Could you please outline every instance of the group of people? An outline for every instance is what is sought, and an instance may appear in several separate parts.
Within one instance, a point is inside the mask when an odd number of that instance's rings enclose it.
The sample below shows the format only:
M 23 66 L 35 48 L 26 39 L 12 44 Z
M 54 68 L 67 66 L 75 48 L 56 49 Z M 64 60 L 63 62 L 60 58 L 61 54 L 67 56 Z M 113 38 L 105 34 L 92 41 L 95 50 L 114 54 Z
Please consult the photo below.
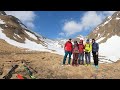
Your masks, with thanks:
M 74 40 L 74 44 L 71 43 L 72 39 L 70 39 L 65 43 L 64 47 L 65 53 L 63 61 L 63 65 L 65 65 L 66 59 L 69 54 L 68 63 L 69 66 L 71 63 L 71 55 L 73 54 L 72 66 L 84 65 L 88 66 L 86 65 L 91 65 L 91 52 L 92 52 L 94 63 L 94 65 L 97 69 L 98 67 L 98 55 L 99 47 L 98 43 L 96 43 L 95 39 L 92 39 L 92 43 L 91 44 L 89 39 L 87 39 L 85 44 L 83 44 L 83 40 L 81 39 L 79 42 L 75 41 Z M 85 55 L 85 59 L 84 61 L 84 57 Z

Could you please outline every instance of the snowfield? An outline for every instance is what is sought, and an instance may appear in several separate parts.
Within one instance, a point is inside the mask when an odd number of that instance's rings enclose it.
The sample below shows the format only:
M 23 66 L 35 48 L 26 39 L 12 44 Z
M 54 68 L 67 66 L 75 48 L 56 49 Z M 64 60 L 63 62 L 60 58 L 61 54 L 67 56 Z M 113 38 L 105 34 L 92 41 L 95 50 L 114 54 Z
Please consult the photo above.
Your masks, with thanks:
M 120 37 L 116 35 L 114 36 L 113 36 L 106 41 L 106 42 L 99 45 L 99 53 L 101 56 L 105 56 L 105 59 L 109 59 L 113 61 L 116 61 L 120 59 L 120 50 L 119 52 L 120 48 Z
M 48 39 L 47 42 L 48 40 L 48 48 L 44 46 L 43 46 L 40 44 L 38 44 L 34 42 L 27 39 L 26 38 L 25 43 L 20 43 L 13 40 L 7 37 L 6 36 L 3 32 L 2 34 L 2 30 L 4 29 L 0 28 L 0 39 L 2 39 L 9 43 L 10 44 L 21 48 L 25 48 L 31 50 L 41 51 L 45 51 L 58 54 L 63 55 L 64 53 L 64 51 L 62 47 L 61 49 L 59 45 L 56 44 L 59 42 L 53 42 L 53 41 Z M 32 35 L 34 34 L 28 33 L 30 35 L 34 38 L 36 37 Z
M 102 37 L 96 41 L 98 43 L 104 39 L 106 37 Z

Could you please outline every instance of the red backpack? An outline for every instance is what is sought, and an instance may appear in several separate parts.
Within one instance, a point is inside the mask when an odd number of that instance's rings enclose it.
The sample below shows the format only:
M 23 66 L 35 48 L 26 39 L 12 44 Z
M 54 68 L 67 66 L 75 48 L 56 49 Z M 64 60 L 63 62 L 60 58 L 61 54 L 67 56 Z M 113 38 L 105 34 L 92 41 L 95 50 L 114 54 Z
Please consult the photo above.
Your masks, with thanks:
M 79 53 L 79 49 L 78 45 L 74 45 L 73 48 L 73 53 Z

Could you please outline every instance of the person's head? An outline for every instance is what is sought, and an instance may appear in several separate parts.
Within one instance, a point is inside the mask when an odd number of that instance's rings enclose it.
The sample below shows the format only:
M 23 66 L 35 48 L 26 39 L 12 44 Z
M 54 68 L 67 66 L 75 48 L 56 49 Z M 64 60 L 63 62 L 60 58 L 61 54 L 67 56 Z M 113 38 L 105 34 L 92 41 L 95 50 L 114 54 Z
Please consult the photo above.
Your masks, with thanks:
M 87 38 L 86 43 L 89 43 L 89 39 L 88 40 Z
M 74 41 L 74 44 L 77 44 L 77 41 Z
M 71 42 L 72 39 L 70 37 L 69 41 Z
M 94 37 L 92 40 L 92 43 L 96 42 L 95 41 Z
M 81 39 L 79 43 L 82 44 L 83 44 L 83 40 Z

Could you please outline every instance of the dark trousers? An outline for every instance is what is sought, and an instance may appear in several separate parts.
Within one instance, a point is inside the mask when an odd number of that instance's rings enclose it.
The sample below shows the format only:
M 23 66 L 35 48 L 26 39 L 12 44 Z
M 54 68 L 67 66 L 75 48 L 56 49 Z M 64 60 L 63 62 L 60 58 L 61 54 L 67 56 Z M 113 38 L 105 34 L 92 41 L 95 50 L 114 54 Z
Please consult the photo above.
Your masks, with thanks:
M 93 55 L 94 65 L 98 65 L 98 55 L 96 55 L 96 52 L 92 52 Z
M 65 51 L 64 59 L 63 60 L 63 64 L 65 64 L 66 60 L 66 59 L 69 53 L 68 64 L 70 64 L 71 60 L 71 58 L 72 52 L 68 51 Z
M 73 58 L 72 65 L 77 65 L 78 63 L 77 64 L 78 60 L 78 57 L 79 53 L 73 53 Z
M 91 63 L 90 56 L 90 52 L 85 52 L 85 54 L 86 64 L 90 64 Z

